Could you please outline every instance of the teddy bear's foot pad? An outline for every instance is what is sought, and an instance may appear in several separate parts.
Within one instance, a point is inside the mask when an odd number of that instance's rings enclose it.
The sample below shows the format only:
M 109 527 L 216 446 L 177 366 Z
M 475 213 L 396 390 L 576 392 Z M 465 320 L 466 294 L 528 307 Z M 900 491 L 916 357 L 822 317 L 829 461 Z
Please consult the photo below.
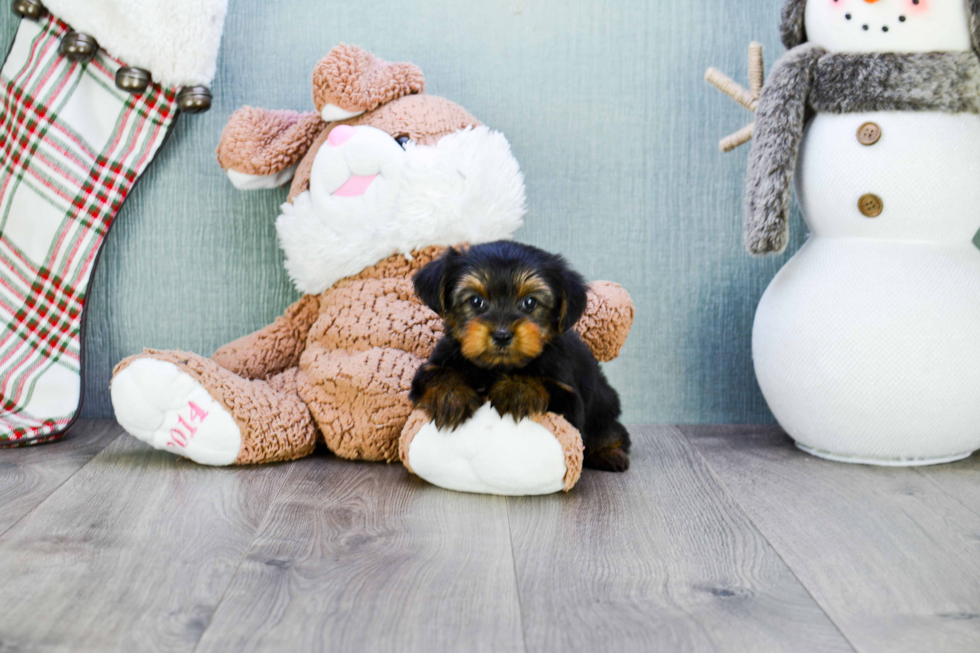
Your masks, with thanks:
M 111 398 L 117 420 L 129 434 L 157 449 L 173 452 L 201 464 L 214 465 L 230 465 L 237 459 L 241 448 L 241 432 L 233 417 L 193 376 L 182 371 L 174 363 L 148 358 L 136 360 L 116 374 L 111 384 Z
M 482 406 L 470 420 L 454 431 L 440 430 L 431 422 L 424 425 L 414 437 L 408 450 L 408 462 L 414 473 L 432 484 L 448 489 L 467 492 L 515 496 L 548 494 L 561 491 L 565 487 L 566 463 L 562 446 L 552 433 L 542 425 L 529 419 L 517 422 L 510 416 L 501 417 L 488 403 Z

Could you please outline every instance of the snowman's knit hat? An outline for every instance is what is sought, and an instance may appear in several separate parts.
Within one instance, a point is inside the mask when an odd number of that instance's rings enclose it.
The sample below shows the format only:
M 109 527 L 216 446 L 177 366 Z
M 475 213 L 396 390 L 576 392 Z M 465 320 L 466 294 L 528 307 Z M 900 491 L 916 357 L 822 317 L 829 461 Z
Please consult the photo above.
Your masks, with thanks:
M 782 11 L 781 40 L 788 50 L 807 42 L 804 21 L 805 8 L 807 0 L 785 0 Z M 980 0 L 968 0 L 968 5 L 971 16 L 971 27 L 973 38 L 974 49 L 980 52 Z

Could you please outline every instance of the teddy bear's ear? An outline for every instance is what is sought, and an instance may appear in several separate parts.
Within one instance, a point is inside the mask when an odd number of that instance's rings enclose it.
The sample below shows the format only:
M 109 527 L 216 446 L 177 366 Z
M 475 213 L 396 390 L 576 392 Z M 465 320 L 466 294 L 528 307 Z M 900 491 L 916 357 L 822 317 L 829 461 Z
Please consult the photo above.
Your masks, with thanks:
M 380 105 L 409 94 L 421 93 L 424 89 L 424 78 L 422 72 L 416 65 L 409 63 L 390 63 L 376 57 L 372 54 L 355 46 L 340 44 L 334 48 L 316 65 L 313 75 L 313 96 L 316 107 L 325 121 L 344 120 L 374 109 Z
M 224 129 L 217 149 L 218 161 L 236 187 L 242 190 L 248 190 L 276 188 L 288 182 L 292 177 L 297 166 L 325 125 L 317 114 L 309 112 L 303 114 L 292 111 L 268 110 L 245 106 L 233 113 Z

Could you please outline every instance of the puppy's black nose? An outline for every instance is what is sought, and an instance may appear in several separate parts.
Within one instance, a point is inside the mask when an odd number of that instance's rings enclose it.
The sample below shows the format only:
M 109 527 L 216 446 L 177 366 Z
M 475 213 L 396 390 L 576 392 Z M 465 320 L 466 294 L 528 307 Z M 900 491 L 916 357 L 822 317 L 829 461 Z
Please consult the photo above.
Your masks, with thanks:
M 509 345 L 513 339 L 513 333 L 509 330 L 502 328 L 498 328 L 493 332 L 492 336 L 494 344 L 501 347 Z

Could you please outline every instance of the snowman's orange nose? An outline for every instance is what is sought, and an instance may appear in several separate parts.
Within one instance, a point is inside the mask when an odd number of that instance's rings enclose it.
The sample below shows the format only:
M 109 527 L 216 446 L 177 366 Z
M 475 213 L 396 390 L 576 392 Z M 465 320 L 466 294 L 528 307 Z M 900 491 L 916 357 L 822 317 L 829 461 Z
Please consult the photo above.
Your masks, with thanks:
M 879 1 L 880 0 L 863 0 L 866 2 L 870 4 L 872 4 Z

